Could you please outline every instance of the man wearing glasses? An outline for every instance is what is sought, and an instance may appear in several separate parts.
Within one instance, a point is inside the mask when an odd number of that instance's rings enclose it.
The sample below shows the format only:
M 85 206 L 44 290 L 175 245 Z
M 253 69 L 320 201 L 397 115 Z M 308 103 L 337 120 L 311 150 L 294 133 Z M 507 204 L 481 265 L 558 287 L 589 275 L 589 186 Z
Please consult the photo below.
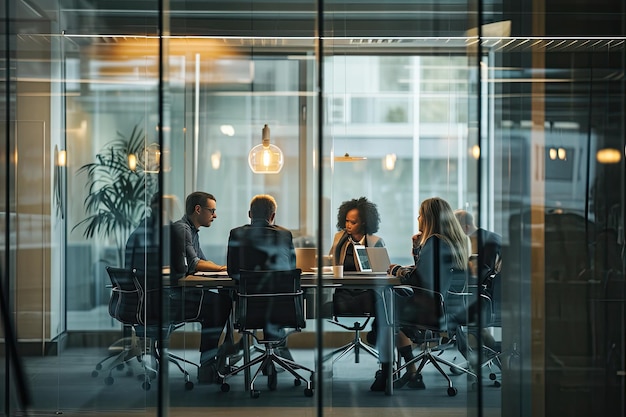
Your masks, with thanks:
M 223 352 L 218 352 L 218 344 L 232 307 L 232 300 L 228 292 L 203 289 L 187 288 L 184 293 L 184 312 L 186 321 L 197 321 L 201 323 L 200 362 L 201 364 L 197 379 L 201 383 L 216 383 L 219 379 L 218 371 L 223 367 L 224 357 Z M 210 227 L 216 216 L 216 199 L 212 194 L 196 191 L 187 196 L 185 204 L 185 215 L 179 220 L 173 223 L 171 229 L 172 244 L 171 249 L 171 266 L 173 274 L 184 275 L 193 274 L 199 271 L 226 271 L 226 266 L 217 264 L 207 259 L 200 247 L 199 238 L 199 227 Z

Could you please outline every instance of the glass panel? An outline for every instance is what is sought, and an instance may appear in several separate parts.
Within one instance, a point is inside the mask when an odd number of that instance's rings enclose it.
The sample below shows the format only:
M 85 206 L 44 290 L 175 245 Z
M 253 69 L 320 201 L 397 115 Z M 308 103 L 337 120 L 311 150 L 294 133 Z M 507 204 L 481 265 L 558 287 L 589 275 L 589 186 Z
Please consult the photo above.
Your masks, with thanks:
M 408 415 L 448 412 L 463 415 L 624 415 L 624 147 L 624 14 L 619 2 L 577 2 L 572 5 L 501 1 L 461 2 L 340 2 L 106 1 L 0 1 L 3 84 L 0 146 L 2 226 L 0 272 L 36 414 L 129 413 L 187 415 L 210 412 L 245 413 L 251 408 L 273 414 L 363 415 L 372 412 Z M 176 272 L 176 222 L 184 217 L 186 196 L 197 190 L 213 193 L 215 206 L 191 205 L 210 219 L 200 229 L 200 250 L 219 267 L 226 264 L 231 229 L 248 224 L 251 197 L 268 192 L 279 202 L 275 222 L 292 232 L 294 246 L 315 251 L 302 278 L 307 308 L 306 328 L 289 336 L 288 346 L 296 362 L 316 369 L 314 396 L 288 372 L 258 376 L 259 400 L 241 374 L 227 377 L 228 386 L 198 384 L 199 364 L 241 337 L 236 330 L 219 334 L 233 297 L 232 281 L 199 278 L 183 293 L 160 284 L 177 284 L 189 271 Z M 438 233 L 460 243 L 467 232 L 472 255 L 443 294 L 448 323 L 423 322 L 419 332 L 405 315 L 408 293 L 392 294 L 382 267 L 378 281 L 347 276 L 360 265 L 344 232 L 368 246 L 384 242 L 392 264 L 408 266 L 415 263 L 412 238 L 420 228 L 427 234 L 428 214 L 418 210 L 428 197 L 444 198 L 452 209 L 465 209 L 484 232 L 472 233 L 472 222 L 455 224 Z M 120 323 L 121 292 L 111 283 L 106 267 L 137 267 L 135 286 L 147 290 L 149 277 L 156 278 L 156 300 L 136 304 L 130 314 L 137 323 L 159 324 L 147 328 Z M 268 125 L 270 142 L 282 150 L 285 164 L 279 174 L 255 174 L 249 166 L 249 151 L 262 143 L 264 125 Z M 400 370 L 395 386 L 375 372 L 405 365 L 409 357 L 431 353 L 441 364 L 442 374 L 430 362 L 413 378 L 411 365 Z M 0 402 L 9 415 L 20 414 L 17 374 L 11 372 Z M 211 314 L 178 318 L 176 304 L 199 306 L 192 294 L 205 296 Z M 361 196 L 376 204 L 380 222 L 365 209 L 356 217 L 341 205 Z M 357 311 L 340 312 L 338 300 L 353 301 L 352 307 L 367 309 L 376 321 Z M 501 256 L 491 259 L 491 242 L 501 239 Z M 332 263 L 342 263 L 344 278 L 331 277 Z M 341 356 L 343 345 L 354 341 L 360 349 Z M 233 354 L 220 371 L 235 370 Z M 5 345 L 3 368 L 13 363 Z M 252 349 L 253 358 L 263 349 L 259 342 Z M 418 240 L 420 258 L 427 244 Z M 177 355 L 181 368 L 167 361 Z M 218 350 L 218 335 L 227 342 Z

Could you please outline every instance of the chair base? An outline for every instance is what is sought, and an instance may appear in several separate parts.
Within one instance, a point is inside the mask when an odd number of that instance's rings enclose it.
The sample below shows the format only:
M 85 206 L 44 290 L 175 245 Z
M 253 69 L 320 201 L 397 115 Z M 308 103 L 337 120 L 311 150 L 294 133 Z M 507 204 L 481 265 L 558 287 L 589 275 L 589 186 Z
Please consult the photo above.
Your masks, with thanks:
M 108 373 L 104 380 L 106 385 L 112 385 L 114 382 L 113 372 L 117 370 L 121 371 L 127 368 L 126 373 L 127 376 L 132 376 L 134 373 L 132 365 L 133 359 L 140 358 L 142 354 L 142 350 L 140 344 L 140 340 L 133 332 L 131 336 L 122 338 L 118 340 L 109 347 L 110 354 L 98 362 L 92 372 L 92 377 L 98 377 L 101 372 Z
M 378 360 L 379 356 L 377 351 L 362 341 L 357 333 L 354 340 L 334 350 L 323 357 L 324 362 L 328 361 L 336 355 L 339 355 L 333 359 L 332 364 L 333 364 L 337 361 L 351 352 L 354 351 L 355 363 L 360 363 L 360 351 L 363 350 Z
M 416 372 L 420 374 L 426 364 L 431 363 L 446 380 L 448 385 L 447 392 L 449 396 L 455 396 L 458 392 L 449 376 L 443 369 L 442 365 L 446 365 L 460 374 L 461 373 L 465 373 L 476 379 L 476 375 L 472 371 L 441 357 L 442 350 L 434 350 L 428 347 L 418 355 L 394 371 L 393 376 L 394 381 L 400 377 L 402 371 L 412 364 L 419 362 Z
M 332 364 L 334 363 L 354 350 L 355 363 L 360 363 L 360 351 L 363 350 L 378 360 L 379 356 L 377 351 L 362 341 L 360 335 L 362 330 L 364 330 L 372 317 L 367 317 L 364 323 L 354 322 L 353 326 L 348 326 L 335 320 L 331 320 L 330 323 L 337 325 L 349 331 L 354 331 L 354 337 L 352 341 L 334 350 L 323 357 L 323 363 L 338 355 L 337 357 L 333 359 Z
M 511 362 L 519 359 L 520 355 L 515 346 L 509 351 L 503 351 L 500 347 L 500 342 L 493 348 L 483 345 L 483 361 L 480 368 L 487 368 L 489 372 L 488 375 L 489 380 L 493 381 L 492 386 L 495 387 L 501 387 L 502 383 L 501 379 L 501 375 L 503 368 L 503 359 L 505 362 L 507 367 L 511 367 Z M 466 361 L 464 368 L 475 369 L 475 364 L 472 364 L 471 361 Z
M 268 384 L 268 388 L 272 391 L 276 389 L 277 385 L 277 375 L 275 365 L 280 366 L 295 377 L 294 385 L 298 386 L 305 382 L 306 386 L 304 392 L 305 396 L 309 397 L 313 395 L 313 386 L 314 370 L 290 360 L 277 355 L 275 352 L 275 346 L 267 345 L 263 353 L 246 363 L 223 376 L 221 387 L 222 392 L 228 392 L 230 387 L 226 380 L 230 377 L 251 368 L 256 365 L 261 364 L 255 372 L 247 388 L 250 392 L 252 398 L 258 398 L 261 392 L 255 389 L 255 384 L 256 380 L 263 370 L 267 370 Z M 310 372 L 310 376 L 308 380 L 299 374 L 298 370 Z
M 144 368 L 145 372 L 143 376 L 142 388 L 147 391 L 151 388 L 152 380 L 158 376 L 159 369 L 162 365 L 162 354 L 157 341 L 153 339 L 148 338 L 146 345 L 147 349 L 142 354 L 140 358 L 141 363 Z M 199 369 L 199 365 L 193 362 L 168 352 L 167 357 L 168 362 L 174 364 L 180 371 L 183 375 L 184 379 L 184 385 L 186 390 L 191 390 L 194 388 L 194 384 L 191 380 L 191 374 L 183 367 L 181 363 L 187 364 Z M 146 356 L 150 358 L 151 363 L 147 363 Z

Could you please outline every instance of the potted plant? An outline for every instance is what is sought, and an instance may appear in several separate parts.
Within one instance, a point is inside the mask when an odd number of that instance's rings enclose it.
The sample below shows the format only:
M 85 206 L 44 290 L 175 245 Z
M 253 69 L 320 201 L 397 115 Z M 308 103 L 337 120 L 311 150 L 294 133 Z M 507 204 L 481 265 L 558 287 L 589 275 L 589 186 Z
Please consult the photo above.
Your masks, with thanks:
M 116 139 L 106 144 L 96 156 L 95 161 L 84 165 L 78 169 L 77 174 L 87 174 L 86 186 L 88 194 L 84 201 L 84 208 L 88 216 L 72 228 L 84 227 L 83 236 L 88 239 L 98 236 L 113 240 L 116 246 L 119 265 L 123 264 L 125 246 L 130 233 L 134 230 L 145 215 L 146 203 L 157 189 L 158 185 L 157 175 L 151 175 L 145 167 L 138 165 L 132 169 L 129 163 L 129 157 L 134 158 L 145 153 L 145 146 L 146 136 L 143 130 L 139 125 L 135 125 L 130 135 L 126 136 L 118 131 Z

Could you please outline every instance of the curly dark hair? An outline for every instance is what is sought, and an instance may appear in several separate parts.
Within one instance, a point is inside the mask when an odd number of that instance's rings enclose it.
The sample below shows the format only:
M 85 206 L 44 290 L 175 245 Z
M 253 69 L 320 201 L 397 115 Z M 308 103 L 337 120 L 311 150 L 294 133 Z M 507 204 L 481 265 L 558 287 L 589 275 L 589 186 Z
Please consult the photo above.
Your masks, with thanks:
M 343 230 L 345 226 L 347 213 L 351 210 L 356 209 L 358 210 L 360 219 L 363 225 L 365 235 L 366 234 L 374 234 L 379 230 L 380 218 L 376 205 L 365 197 L 361 197 L 358 199 L 353 199 L 348 201 L 344 201 L 339 207 L 337 217 L 337 230 Z

